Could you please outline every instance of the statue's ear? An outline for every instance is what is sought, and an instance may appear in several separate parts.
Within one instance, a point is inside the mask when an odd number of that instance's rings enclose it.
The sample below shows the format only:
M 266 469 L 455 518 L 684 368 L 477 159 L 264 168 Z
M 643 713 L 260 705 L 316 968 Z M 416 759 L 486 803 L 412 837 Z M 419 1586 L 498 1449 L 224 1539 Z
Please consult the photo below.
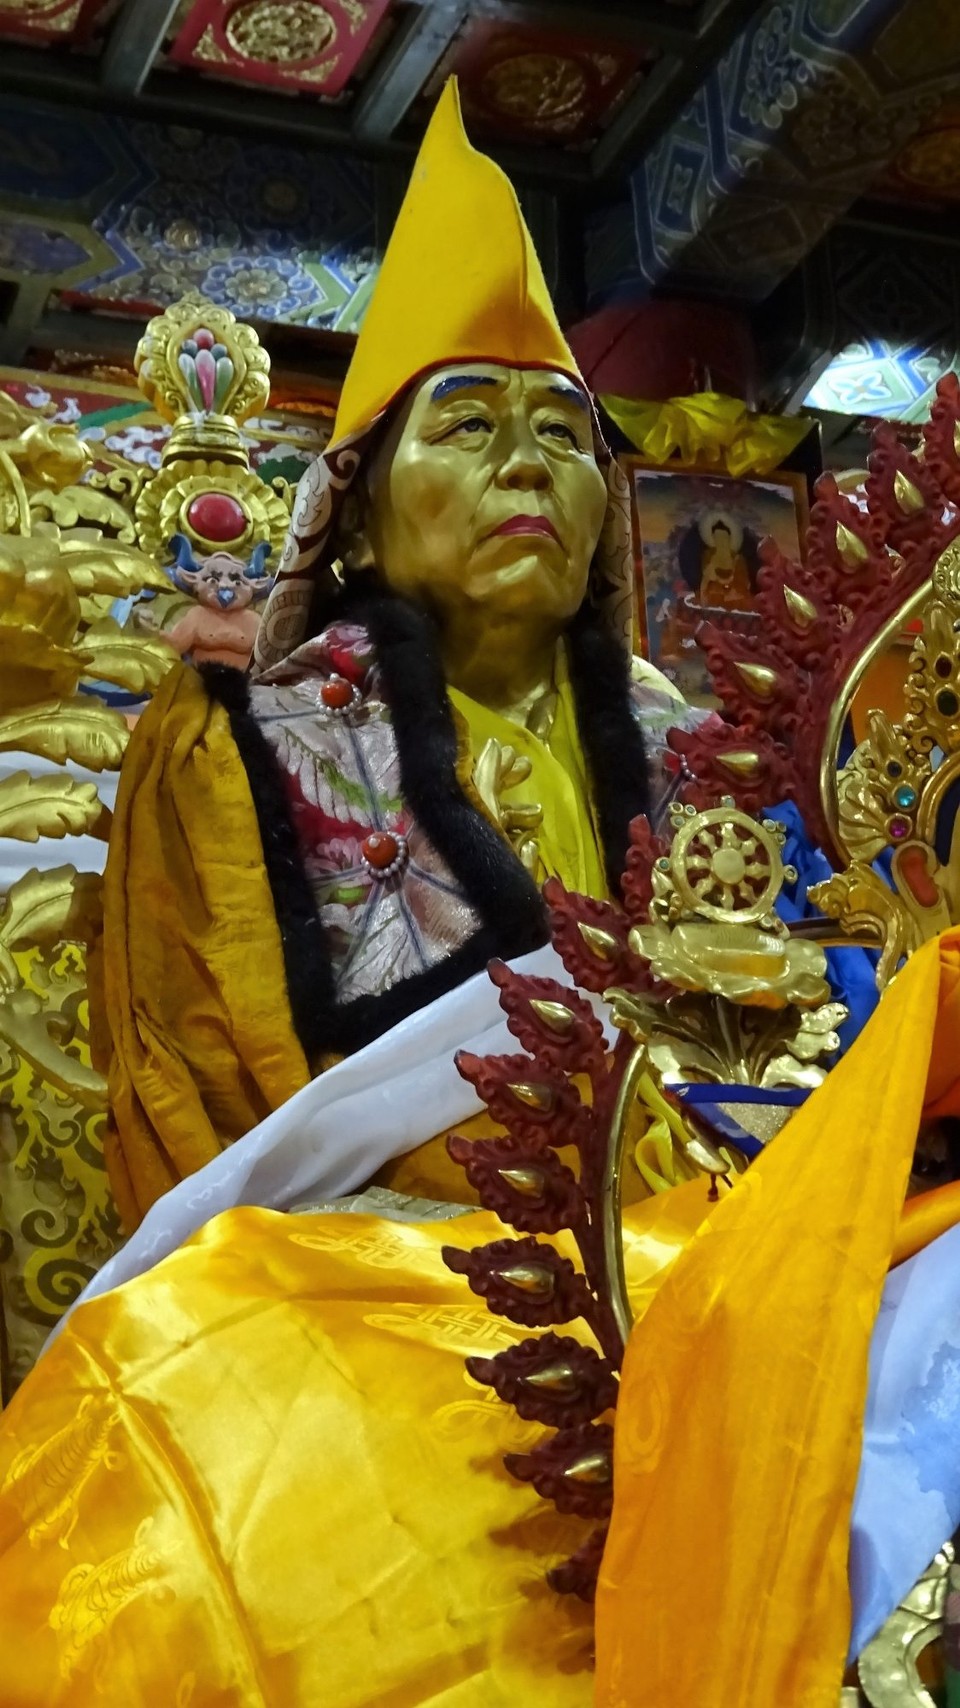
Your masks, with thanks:
M 374 554 L 367 527 L 367 512 L 368 500 L 365 486 L 362 481 L 355 481 L 351 489 L 346 493 L 342 502 L 337 531 L 337 542 L 338 552 L 345 569 L 352 571 L 374 568 Z
M 194 558 L 190 543 L 185 535 L 178 533 L 173 535 L 168 543 L 170 549 L 174 554 L 174 564 L 167 567 L 167 571 L 175 585 L 184 591 L 191 592 L 195 591 L 196 577 L 203 565 Z

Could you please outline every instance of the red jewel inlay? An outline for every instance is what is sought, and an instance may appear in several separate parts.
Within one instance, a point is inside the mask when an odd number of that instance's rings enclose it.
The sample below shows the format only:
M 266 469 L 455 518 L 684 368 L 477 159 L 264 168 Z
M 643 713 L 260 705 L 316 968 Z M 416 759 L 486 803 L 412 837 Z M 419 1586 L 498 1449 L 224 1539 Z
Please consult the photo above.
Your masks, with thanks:
M 360 844 L 360 852 L 363 859 L 374 871 L 381 872 L 392 866 L 398 859 L 401 853 L 402 844 L 398 838 L 390 833 L 382 831 L 375 831 L 366 837 Z
M 197 496 L 190 505 L 186 515 L 190 525 L 203 539 L 219 543 L 233 542 L 244 533 L 247 523 L 245 512 L 237 500 L 229 494 L 209 491 Z
M 342 677 L 333 677 L 322 684 L 320 691 L 320 698 L 323 705 L 332 710 L 344 710 L 352 704 L 354 697 L 354 691 L 352 685 Z

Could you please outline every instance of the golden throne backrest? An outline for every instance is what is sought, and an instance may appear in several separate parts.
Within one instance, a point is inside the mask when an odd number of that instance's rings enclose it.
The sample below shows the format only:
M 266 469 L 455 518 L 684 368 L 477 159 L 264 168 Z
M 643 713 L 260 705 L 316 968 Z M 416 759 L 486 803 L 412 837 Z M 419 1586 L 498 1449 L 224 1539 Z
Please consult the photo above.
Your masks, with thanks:
M 242 424 L 269 396 L 269 362 L 253 331 L 196 294 L 149 323 L 136 357 L 140 390 L 173 427 L 157 469 L 98 452 L 96 460 L 73 426 L 52 422 L 0 391 L 0 838 L 23 847 L 24 858 L 3 862 L 15 875 L 0 898 L 0 1398 L 8 1398 L 61 1312 L 114 1248 L 120 1235 L 101 1164 L 106 1085 L 91 1059 L 86 953 L 101 929 L 100 876 L 60 861 L 32 863 L 26 845 L 67 836 L 108 838 L 110 814 L 97 779 L 119 769 L 135 706 L 149 697 L 178 655 L 161 632 L 115 621 L 114 604 L 147 593 L 162 605 L 175 591 L 168 571 L 170 535 L 183 534 L 197 555 L 223 550 L 245 557 L 262 541 L 279 557 L 293 495 L 286 481 L 265 482 L 252 468 Z M 111 689 L 119 690 L 122 704 L 109 704 Z
M 940 842 L 950 799 L 946 772 L 935 787 L 929 773 L 958 716 L 960 692 L 945 635 L 953 620 L 960 513 L 960 384 L 952 374 L 940 382 L 936 401 L 916 454 L 885 423 L 875 430 L 868 476 L 860 499 L 843 492 L 830 474 L 819 480 L 802 564 L 788 560 L 771 541 L 764 544 L 757 603 L 762 621 L 753 635 L 708 626 L 700 635 L 716 691 L 726 711 L 723 723 L 671 739 L 693 776 L 686 797 L 703 808 L 730 791 L 745 810 L 756 812 L 790 799 L 798 806 L 811 839 L 825 854 L 838 875 L 812 893 L 842 932 L 881 947 L 881 983 L 920 942 L 958 917 L 945 874 L 950 857 L 938 859 L 939 880 L 923 847 L 935 817 Z M 879 655 L 919 616 L 925 622 L 910 659 L 905 720 L 900 734 L 880 711 L 869 715 L 867 739 L 847 766 L 841 754 L 853 705 Z M 888 870 L 876 871 L 871 862 L 880 854 Z M 919 782 L 927 789 L 921 809 Z

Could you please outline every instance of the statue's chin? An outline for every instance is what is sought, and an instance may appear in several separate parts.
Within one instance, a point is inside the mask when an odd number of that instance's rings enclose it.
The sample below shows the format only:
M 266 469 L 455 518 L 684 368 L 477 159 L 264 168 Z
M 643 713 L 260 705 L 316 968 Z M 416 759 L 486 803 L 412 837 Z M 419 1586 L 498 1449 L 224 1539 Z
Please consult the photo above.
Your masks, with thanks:
M 585 577 L 582 586 L 571 587 L 569 574 L 565 577 L 556 562 L 548 562 L 539 553 L 532 552 L 490 569 L 478 569 L 466 575 L 459 588 L 460 597 L 471 605 L 482 606 L 486 618 L 500 613 L 553 622 L 568 620 L 580 606 L 585 590 Z

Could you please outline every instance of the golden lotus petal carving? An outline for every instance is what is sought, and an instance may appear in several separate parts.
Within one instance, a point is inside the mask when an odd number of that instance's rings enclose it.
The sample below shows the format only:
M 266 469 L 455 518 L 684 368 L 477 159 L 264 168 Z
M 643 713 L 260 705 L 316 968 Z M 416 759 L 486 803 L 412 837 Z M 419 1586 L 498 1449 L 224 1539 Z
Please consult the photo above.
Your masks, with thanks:
M 499 1176 L 514 1188 L 521 1195 L 529 1197 L 539 1197 L 543 1191 L 544 1181 L 542 1171 L 534 1168 L 522 1168 L 514 1169 L 498 1169 Z
M 554 1277 L 552 1271 L 545 1266 L 533 1264 L 520 1264 L 503 1269 L 499 1272 L 503 1279 L 520 1291 L 546 1299 L 554 1292 Z
M 858 534 L 839 521 L 836 528 L 836 544 L 839 556 L 848 567 L 855 568 L 862 566 L 869 558 L 868 548 Z
M 575 1015 L 568 1007 L 561 1003 L 543 999 L 530 999 L 530 1007 L 547 1029 L 559 1035 L 569 1032 L 575 1021 Z
M 759 756 L 755 751 L 742 749 L 718 754 L 718 763 L 732 775 L 736 777 L 745 779 L 754 775 L 757 771 L 759 763 Z
M 769 699 L 772 695 L 778 680 L 776 671 L 768 666 L 737 660 L 734 666 L 745 684 L 758 698 Z
M 563 1472 L 564 1478 L 574 1482 L 596 1485 L 609 1483 L 612 1479 L 612 1459 L 608 1450 L 597 1449 L 578 1456 Z
M 208 328 L 225 348 L 234 370 L 234 378 L 218 404 L 218 422 L 230 417 L 234 423 L 241 422 L 267 404 L 269 397 L 269 358 L 253 328 L 237 321 L 234 315 L 197 292 L 190 292 L 160 315 L 149 321 L 134 358 L 140 390 L 161 416 L 171 422 L 198 413 L 179 362 L 183 344 L 200 327 Z
M 805 630 L 811 627 L 817 616 L 816 606 L 806 597 L 785 583 L 783 589 L 784 600 L 791 618 L 798 628 Z
M 571 1364 L 565 1360 L 560 1360 L 532 1372 L 523 1378 L 525 1384 L 548 1393 L 571 1394 L 577 1391 L 578 1383 Z
M 518 1101 L 539 1112 L 547 1113 L 553 1108 L 555 1101 L 555 1094 L 552 1087 L 546 1084 L 535 1082 L 511 1082 L 508 1086 L 509 1091 L 516 1097 Z
M 610 933 L 599 927 L 592 926 L 583 922 L 578 922 L 578 929 L 583 939 L 593 954 L 602 960 L 613 960 L 616 956 L 619 946 L 616 938 Z
M 894 480 L 894 495 L 897 503 L 902 511 L 906 514 L 915 514 L 925 508 L 925 501 L 923 495 L 916 485 L 906 476 L 902 470 L 897 470 Z

